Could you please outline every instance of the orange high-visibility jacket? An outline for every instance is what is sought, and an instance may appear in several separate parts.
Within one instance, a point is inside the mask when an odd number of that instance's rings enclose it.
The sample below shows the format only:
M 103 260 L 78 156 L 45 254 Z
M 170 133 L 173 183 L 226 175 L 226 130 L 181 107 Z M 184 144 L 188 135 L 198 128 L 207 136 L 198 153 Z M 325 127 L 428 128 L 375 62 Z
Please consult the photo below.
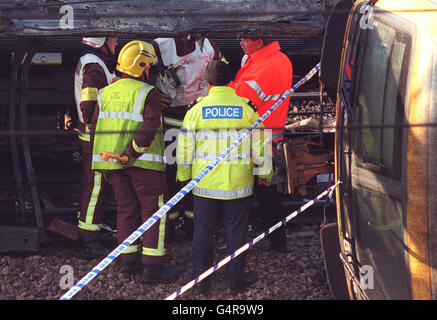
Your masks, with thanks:
M 229 86 L 233 87 L 238 95 L 250 99 L 256 106 L 261 117 L 281 96 L 283 92 L 290 89 L 292 84 L 292 64 L 288 57 L 280 51 L 280 44 L 275 40 L 274 42 L 254 52 L 238 72 L 235 79 Z M 266 128 L 277 127 L 283 127 L 285 126 L 290 98 L 288 98 L 263 122 Z M 281 136 L 282 129 L 277 129 L 273 131 L 273 141 L 278 141 Z

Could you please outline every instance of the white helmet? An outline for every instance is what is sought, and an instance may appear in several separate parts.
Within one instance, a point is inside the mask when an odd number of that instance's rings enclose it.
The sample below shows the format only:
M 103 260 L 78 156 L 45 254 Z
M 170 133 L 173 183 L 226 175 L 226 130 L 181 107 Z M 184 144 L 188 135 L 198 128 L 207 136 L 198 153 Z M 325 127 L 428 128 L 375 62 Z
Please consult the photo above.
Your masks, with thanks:
M 83 44 L 91 46 L 95 48 L 101 48 L 105 44 L 106 38 L 104 37 L 100 38 L 83 38 L 82 41 Z

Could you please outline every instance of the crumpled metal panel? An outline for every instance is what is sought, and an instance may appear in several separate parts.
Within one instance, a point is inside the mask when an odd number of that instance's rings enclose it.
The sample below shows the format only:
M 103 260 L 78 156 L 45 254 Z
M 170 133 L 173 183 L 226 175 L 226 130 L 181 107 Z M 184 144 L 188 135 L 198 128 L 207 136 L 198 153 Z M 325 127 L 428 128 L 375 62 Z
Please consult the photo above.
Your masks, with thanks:
M 231 37 L 254 34 L 270 36 L 293 37 L 313 37 L 323 32 L 324 20 L 321 14 L 324 9 L 323 0 L 301 0 L 297 1 L 283 0 L 183 0 L 158 1 L 152 0 L 110 1 L 94 0 L 90 1 L 20 0 L 10 1 L 0 0 L 0 37 L 25 36 L 81 35 L 85 34 L 92 35 L 119 34 L 146 35 L 151 37 L 183 35 L 189 33 L 197 33 L 208 36 L 218 35 Z M 66 14 L 73 12 L 73 19 L 66 21 Z

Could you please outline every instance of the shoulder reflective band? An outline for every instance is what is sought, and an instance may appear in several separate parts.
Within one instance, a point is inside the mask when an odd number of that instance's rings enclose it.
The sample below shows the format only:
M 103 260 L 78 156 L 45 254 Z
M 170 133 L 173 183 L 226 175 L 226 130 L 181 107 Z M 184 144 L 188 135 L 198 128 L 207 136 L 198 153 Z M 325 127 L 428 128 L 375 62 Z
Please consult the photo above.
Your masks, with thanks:
M 81 102 L 86 101 L 97 101 L 98 92 L 98 88 L 88 87 L 87 88 L 83 88 L 81 92 Z
M 144 85 L 140 90 L 134 104 L 133 113 L 136 114 L 140 114 L 140 113 L 143 103 L 144 98 L 149 91 L 154 87 L 145 83 Z
M 320 62 L 303 78 L 289 90 L 285 91 L 281 98 L 271 107 L 242 135 L 235 141 L 223 152 L 194 178 L 177 193 L 161 208 L 147 220 L 135 231 L 118 246 L 105 258 L 86 275 L 82 279 L 60 298 L 60 300 L 69 300 L 103 270 L 112 262 L 129 246 L 134 242 L 155 223 L 178 202 L 193 189 L 196 184 L 202 179 L 228 155 L 233 150 L 244 140 L 251 134 L 252 130 L 259 126 L 273 111 L 299 87 L 317 73 L 320 67 Z
M 338 185 L 342 182 L 338 182 L 320 194 L 315 198 L 304 205 L 300 208 L 289 215 L 271 227 L 266 231 L 261 234 L 238 249 L 234 252 L 223 259 L 216 265 L 208 269 L 196 278 L 191 281 L 177 291 L 168 296 L 165 300 L 174 300 L 178 296 L 185 292 L 196 284 L 200 282 L 211 274 L 219 269 L 248 249 L 283 225 L 284 225 L 292 219 L 313 205 L 319 200 L 326 195 L 327 195 L 329 199 L 332 195 L 332 193 Z
M 253 88 L 259 97 L 261 101 L 265 101 L 276 100 L 280 98 L 281 96 L 281 94 L 270 95 L 266 95 L 256 81 L 252 80 L 248 81 L 244 81 L 252 88 Z

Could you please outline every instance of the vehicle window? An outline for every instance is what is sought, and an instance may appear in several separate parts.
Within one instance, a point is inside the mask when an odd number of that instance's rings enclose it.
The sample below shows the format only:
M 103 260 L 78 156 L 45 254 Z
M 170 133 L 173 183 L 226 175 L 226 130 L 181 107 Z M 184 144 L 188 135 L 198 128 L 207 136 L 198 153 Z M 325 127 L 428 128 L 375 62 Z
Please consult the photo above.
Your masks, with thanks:
M 366 293 L 370 299 L 406 299 L 410 297 L 408 269 L 405 263 L 405 227 L 403 202 L 405 181 L 403 174 L 402 165 L 405 161 L 404 154 L 407 129 L 402 127 L 407 118 L 408 84 L 413 39 L 415 35 L 415 25 L 386 11 L 375 12 L 372 27 L 361 31 L 356 59 L 356 66 L 352 73 L 351 83 L 353 87 L 350 104 L 350 125 L 355 119 L 355 126 L 350 131 L 349 145 L 352 145 L 351 165 L 351 203 L 350 208 L 356 232 L 354 236 L 358 264 L 371 266 L 375 276 L 374 288 L 364 287 Z M 393 265 L 398 266 L 394 271 Z
M 398 126 L 404 123 L 405 113 L 404 109 L 406 92 L 405 88 L 407 80 L 410 42 L 411 38 L 408 34 L 388 24 L 375 20 L 374 29 L 368 29 L 363 52 L 361 68 L 357 86 L 357 104 L 356 108 L 357 120 L 364 147 L 367 154 L 362 156 L 364 160 L 361 166 L 377 173 L 399 181 L 401 180 L 401 174 L 402 142 L 402 127 Z M 367 159 L 371 160 L 379 165 L 369 165 Z

